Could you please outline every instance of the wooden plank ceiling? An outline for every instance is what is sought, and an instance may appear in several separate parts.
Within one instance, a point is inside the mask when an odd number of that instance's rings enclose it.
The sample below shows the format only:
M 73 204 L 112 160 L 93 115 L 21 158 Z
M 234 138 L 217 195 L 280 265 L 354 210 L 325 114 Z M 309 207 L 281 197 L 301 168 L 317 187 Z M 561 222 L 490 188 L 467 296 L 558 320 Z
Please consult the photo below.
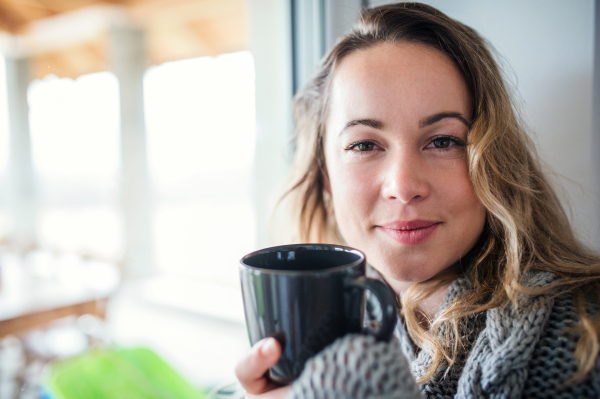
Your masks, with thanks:
M 0 30 L 11 38 L 22 39 L 23 52 L 32 60 L 32 78 L 41 78 L 49 74 L 74 78 L 80 75 L 109 69 L 108 50 L 108 31 L 111 21 L 105 21 L 104 28 L 90 33 L 89 25 L 101 15 L 105 20 L 111 16 L 118 16 L 127 20 L 129 24 L 143 29 L 146 34 L 147 52 L 150 65 L 155 65 L 169 61 L 238 51 L 247 49 L 246 0 L 0 0 Z M 58 39 L 53 43 L 47 43 L 58 30 L 68 31 L 67 38 Z M 39 42 L 46 42 L 43 46 L 35 44 Z M 71 25 L 69 29 L 63 29 L 66 25 Z M 77 29 L 81 25 L 81 34 Z

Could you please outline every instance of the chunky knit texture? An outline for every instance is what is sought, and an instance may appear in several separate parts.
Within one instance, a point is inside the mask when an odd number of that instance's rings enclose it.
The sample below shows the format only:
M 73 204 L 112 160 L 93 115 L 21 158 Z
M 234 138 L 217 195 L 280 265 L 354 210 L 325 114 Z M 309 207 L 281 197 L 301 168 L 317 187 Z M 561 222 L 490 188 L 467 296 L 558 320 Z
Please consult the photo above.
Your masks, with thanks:
M 414 377 L 423 375 L 431 360 L 427 350 L 421 350 L 417 355 L 401 322 L 397 325 L 397 338 L 388 343 L 378 342 L 371 336 L 349 335 L 340 339 L 310 360 L 301 376 L 293 385 L 289 398 L 549 398 L 600 398 L 600 361 L 596 361 L 596 366 L 580 383 L 563 385 L 578 369 L 573 355 L 578 336 L 568 330 L 577 323 L 576 308 L 571 294 L 563 294 L 553 299 L 550 294 L 542 296 L 521 295 L 518 308 L 511 305 L 487 311 L 485 315 L 473 316 L 468 322 L 468 330 L 463 336 L 470 351 L 449 370 L 442 368 L 428 383 L 418 386 Z M 470 284 L 461 277 L 451 285 L 442 307 L 465 292 Z M 533 273 L 527 276 L 526 285 L 530 287 L 541 287 L 552 282 L 556 277 L 549 273 Z
M 298 381 L 293 384 L 292 397 L 297 398 L 333 399 L 352 398 L 421 398 L 418 386 L 414 383 L 407 360 L 401 353 L 397 339 L 389 343 L 377 342 L 372 336 L 349 335 L 344 338 L 336 341 L 317 356 L 309 360 L 302 375 Z

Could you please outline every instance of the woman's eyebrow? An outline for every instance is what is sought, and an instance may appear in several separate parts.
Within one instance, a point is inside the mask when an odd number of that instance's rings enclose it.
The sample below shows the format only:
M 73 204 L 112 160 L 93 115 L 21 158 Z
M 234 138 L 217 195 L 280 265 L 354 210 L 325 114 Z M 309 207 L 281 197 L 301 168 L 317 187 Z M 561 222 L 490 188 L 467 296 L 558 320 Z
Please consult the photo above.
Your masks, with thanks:
M 355 119 L 357 120 L 352 120 L 345 124 L 345 125 L 339 134 L 341 134 L 347 129 L 350 127 L 357 125 L 363 125 L 376 129 L 380 130 L 382 129 L 384 125 L 382 121 L 371 119 Z
M 448 118 L 453 118 L 457 119 L 463 123 L 468 127 L 470 127 L 470 123 L 459 113 L 455 112 L 441 112 L 427 117 L 421 120 L 418 127 L 423 128 L 432 125 L 443 119 Z

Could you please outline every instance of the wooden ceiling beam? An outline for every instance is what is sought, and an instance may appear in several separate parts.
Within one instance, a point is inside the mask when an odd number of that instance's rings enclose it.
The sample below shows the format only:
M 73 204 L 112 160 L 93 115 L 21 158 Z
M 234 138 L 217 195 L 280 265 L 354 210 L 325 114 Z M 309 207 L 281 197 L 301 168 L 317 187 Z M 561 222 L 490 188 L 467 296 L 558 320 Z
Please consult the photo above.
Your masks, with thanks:
M 28 24 L 36 20 L 42 19 L 56 15 L 56 12 L 42 6 L 33 0 L 25 0 L 21 1 L 9 0 L 4 0 L 5 8 L 7 8 L 21 20 L 20 26 L 17 30 L 21 31 L 25 29 Z
M 10 55 L 31 58 L 34 64 L 34 76 L 39 79 L 51 72 L 61 77 L 75 78 L 81 74 L 96 72 L 107 69 L 107 34 L 112 25 L 137 27 L 145 30 L 149 64 L 155 65 L 170 61 L 203 56 L 214 56 L 224 53 L 247 49 L 246 34 L 246 0 L 72 0 L 71 7 L 93 3 L 97 5 L 69 12 L 49 11 L 59 13 L 55 16 L 34 21 L 16 35 L 0 34 L 0 52 Z M 45 6 L 57 10 L 53 5 L 60 0 L 22 0 L 30 7 L 43 11 Z M 2 6 L 7 7 L 20 0 L 0 0 L 0 16 L 11 14 L 2 13 Z M 108 2 L 122 6 L 107 5 Z
M 5 40 L 0 43 L 0 51 L 13 56 L 33 56 L 66 48 L 87 42 L 107 32 L 111 25 L 118 21 L 126 24 L 129 19 L 126 12 L 122 7 L 112 6 L 93 6 L 76 11 L 62 14 L 36 21 L 28 25 L 28 28 L 22 31 L 17 35 L 12 36 L 12 40 Z
M 86 5 L 91 5 L 89 4 L 82 5 L 80 0 L 67 2 L 70 6 L 66 8 L 64 5 L 66 2 L 53 1 L 43 0 L 33 0 L 42 7 L 43 7 L 56 13 L 60 13 L 72 11 L 81 8 Z M 73 4 L 77 4 L 74 7 Z M 89 1 L 86 3 L 90 3 Z
M 106 54 L 106 49 L 108 38 L 104 36 L 88 42 L 32 57 L 32 79 L 41 79 L 49 74 L 53 74 L 61 78 L 67 77 L 74 79 L 81 75 L 103 71 L 107 69 Z
M 150 22 L 155 19 L 170 19 L 183 20 L 212 18 L 223 15 L 239 12 L 245 12 L 245 2 L 238 0 L 175 0 L 171 1 L 159 0 L 147 0 L 136 3 L 129 4 L 128 8 L 136 18 Z
M 29 7 L 33 7 L 47 10 L 53 14 L 69 12 L 93 5 L 110 2 L 110 0 L 71 0 L 67 1 L 61 0 L 8 0 L 14 5 L 19 5 Z
M 4 0 L 0 0 L 0 30 L 4 30 L 12 33 L 16 33 L 22 26 L 23 24 L 27 22 L 17 16 L 13 15 L 15 14 L 12 8 L 7 5 Z
M 71 12 L 95 5 L 124 5 L 128 0 L 72 0 L 68 1 L 60 0 L 2 0 L 0 11 L 0 30 L 8 31 L 14 33 L 25 29 L 27 25 L 36 21 L 57 15 Z
M 13 0 L 4 0 L 5 3 L 10 3 L 11 7 L 21 6 L 24 7 L 36 9 L 48 10 L 48 7 L 44 6 L 39 0 L 21 0 L 17 1 Z

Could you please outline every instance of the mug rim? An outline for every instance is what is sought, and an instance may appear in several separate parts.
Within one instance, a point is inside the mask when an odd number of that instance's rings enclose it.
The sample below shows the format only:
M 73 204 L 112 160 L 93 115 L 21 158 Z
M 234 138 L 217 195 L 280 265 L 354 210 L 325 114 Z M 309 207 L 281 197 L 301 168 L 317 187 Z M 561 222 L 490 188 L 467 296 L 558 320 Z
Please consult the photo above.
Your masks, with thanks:
M 341 245 L 333 244 L 307 243 L 301 244 L 288 244 L 269 247 L 257 250 L 247 254 L 240 259 L 239 266 L 242 269 L 248 269 L 266 274 L 305 275 L 311 275 L 327 273 L 332 273 L 357 266 L 364 262 L 366 266 L 366 255 L 361 251 L 355 248 Z M 296 249 L 307 246 L 317 250 L 320 249 L 314 247 L 332 247 L 341 249 L 342 251 L 349 252 L 359 255 L 359 258 L 355 261 L 345 264 L 325 269 L 311 270 L 293 270 L 271 269 L 263 268 L 249 265 L 244 261 L 250 257 L 267 253 L 275 252 L 279 250 L 289 250 Z

